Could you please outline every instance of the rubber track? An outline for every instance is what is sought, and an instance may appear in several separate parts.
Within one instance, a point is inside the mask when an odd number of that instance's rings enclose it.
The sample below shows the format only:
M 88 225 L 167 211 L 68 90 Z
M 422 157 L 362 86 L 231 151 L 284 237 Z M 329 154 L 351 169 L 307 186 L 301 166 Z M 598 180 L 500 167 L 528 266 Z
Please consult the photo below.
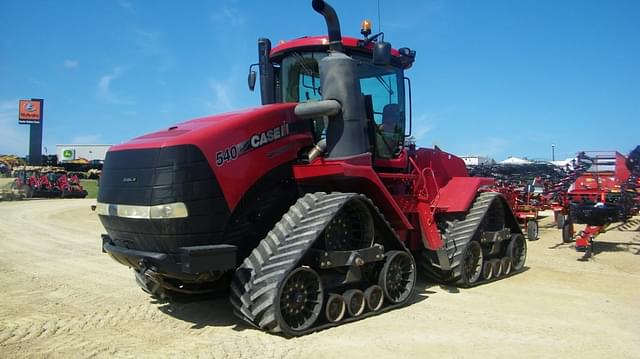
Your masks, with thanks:
M 301 335 L 354 320 L 358 320 L 402 305 L 406 302 L 386 307 L 376 312 L 370 312 L 354 318 L 348 318 L 336 324 L 331 323 L 313 327 L 303 332 L 292 333 L 282 329 L 276 319 L 275 302 L 280 285 L 289 272 L 298 267 L 299 262 L 311 247 L 326 226 L 346 202 L 358 198 L 364 200 L 375 210 L 371 215 L 383 217 L 365 196 L 353 193 L 335 193 L 329 194 L 320 192 L 306 195 L 297 201 L 237 269 L 231 284 L 230 300 L 236 315 L 253 326 L 274 333 L 283 332 L 288 335 Z M 395 234 L 388 223 L 384 221 L 391 231 Z
M 498 199 L 499 193 L 493 192 L 482 192 L 476 198 L 469 211 L 463 220 L 448 221 L 442 237 L 446 247 L 448 257 L 450 261 L 451 270 L 447 271 L 441 270 L 438 264 L 433 263 L 426 250 L 423 251 L 420 259 L 421 267 L 426 275 L 436 281 L 461 285 L 461 263 L 463 255 L 463 251 L 468 243 L 472 240 L 479 228 L 492 203 Z M 480 279 L 471 286 L 487 281 Z M 501 279 L 508 277 L 504 275 L 495 279 Z

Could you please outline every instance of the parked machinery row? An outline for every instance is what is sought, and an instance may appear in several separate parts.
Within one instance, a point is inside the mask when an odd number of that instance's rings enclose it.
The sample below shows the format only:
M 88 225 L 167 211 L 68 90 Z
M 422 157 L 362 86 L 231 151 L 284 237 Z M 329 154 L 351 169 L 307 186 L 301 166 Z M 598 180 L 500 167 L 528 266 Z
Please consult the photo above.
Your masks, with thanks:
M 25 166 L 15 168 L 13 172 L 15 177 L 12 187 L 19 190 L 24 191 L 26 198 L 85 198 L 88 194 L 81 184 L 77 175 L 69 175 L 62 168 L 50 167 Z
M 551 203 L 547 192 L 566 175 L 564 170 L 546 162 L 536 162 L 527 164 L 498 164 L 470 166 L 469 171 L 471 176 L 490 177 L 496 178 L 496 182 L 490 189 L 504 195 L 518 220 L 527 234 L 528 240 L 535 240 L 539 238 L 538 212 L 548 209 Z

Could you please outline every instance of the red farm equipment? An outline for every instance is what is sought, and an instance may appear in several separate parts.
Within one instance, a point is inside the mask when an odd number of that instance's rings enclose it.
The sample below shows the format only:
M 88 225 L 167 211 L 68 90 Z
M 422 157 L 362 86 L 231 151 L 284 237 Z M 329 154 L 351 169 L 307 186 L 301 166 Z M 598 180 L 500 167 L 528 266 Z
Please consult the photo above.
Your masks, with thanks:
M 66 172 L 62 168 L 50 167 L 26 166 L 22 166 L 13 171 L 15 178 L 13 187 L 24 192 L 26 198 L 83 198 L 87 196 L 87 191 L 83 189 L 76 175 L 68 176 Z
M 595 237 L 605 231 L 606 227 L 614 222 L 625 222 L 638 212 L 638 197 L 637 186 L 638 170 L 637 161 L 638 153 L 631 152 L 629 159 L 615 151 L 596 151 L 591 152 L 583 152 L 579 156 L 584 163 L 590 163 L 588 167 L 583 168 L 573 183 L 562 197 L 563 205 L 561 211 L 569 214 L 563 229 L 563 241 L 567 243 L 575 241 L 576 249 L 580 251 L 586 251 L 586 258 L 593 253 L 592 247 Z M 585 224 L 585 228 L 576 234 L 574 230 L 574 224 Z
M 405 145 L 405 138 L 411 131 L 410 83 L 404 73 L 415 61 L 415 52 L 407 48 L 395 49 L 379 35 L 370 35 L 370 25 L 365 21 L 361 39 L 342 36 L 336 12 L 325 1 L 314 0 L 311 5 L 326 21 L 329 36 L 305 37 L 285 42 L 272 49 L 269 39 L 257 40 L 262 107 L 193 120 L 111 147 L 105 159 L 96 209 L 107 234 L 102 235 L 102 249 L 115 260 L 132 268 L 139 286 L 153 296 L 170 300 L 180 295 L 206 293 L 228 289 L 235 314 L 243 320 L 266 331 L 295 336 L 366 317 L 409 303 L 414 293 L 418 266 L 433 279 L 466 287 L 521 271 L 526 260 L 526 241 L 506 199 L 501 194 L 481 190 L 495 183 L 491 178 L 469 177 L 462 159 L 440 150 Z M 252 90 L 258 74 L 249 73 L 249 85 Z
M 88 194 L 87 192 L 80 183 L 78 176 L 74 174 L 68 175 L 65 171 L 60 173 L 56 173 L 56 186 L 60 189 L 60 198 L 85 198 Z
M 551 184 L 563 177 L 564 172 L 551 164 L 543 162 L 535 162 L 526 164 L 498 164 L 473 166 L 469 168 L 471 176 L 490 177 L 496 178 L 496 183 L 490 189 L 504 195 L 521 225 L 525 231 L 529 240 L 537 240 L 539 236 L 539 212 L 550 208 L 550 203 L 547 195 L 547 191 Z

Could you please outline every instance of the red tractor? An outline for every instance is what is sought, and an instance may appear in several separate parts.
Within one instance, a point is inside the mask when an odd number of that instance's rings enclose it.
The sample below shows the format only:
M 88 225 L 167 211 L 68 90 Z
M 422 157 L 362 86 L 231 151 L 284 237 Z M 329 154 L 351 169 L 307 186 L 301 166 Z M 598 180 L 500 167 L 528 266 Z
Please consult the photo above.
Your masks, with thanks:
M 192 120 L 112 147 L 106 155 L 96 209 L 107 232 L 103 237 L 103 250 L 119 263 L 133 268 L 138 284 L 153 296 L 164 298 L 229 289 L 234 312 L 243 320 L 266 331 L 295 336 L 369 316 L 407 304 L 413 296 L 418 264 L 431 278 L 468 287 L 522 270 L 526 256 L 526 242 L 505 198 L 498 193 L 482 191 L 494 182 L 493 178 L 469 177 L 462 159 L 438 149 L 426 149 L 404 144 L 411 129 L 410 83 L 404 73 L 414 62 L 415 52 L 407 48 L 394 49 L 365 25 L 362 39 L 342 36 L 335 10 L 322 0 L 312 1 L 313 8 L 325 18 L 329 35 L 295 39 L 272 49 L 268 39 L 258 40 L 262 107 Z M 251 70 L 248 84 L 253 88 L 257 75 Z

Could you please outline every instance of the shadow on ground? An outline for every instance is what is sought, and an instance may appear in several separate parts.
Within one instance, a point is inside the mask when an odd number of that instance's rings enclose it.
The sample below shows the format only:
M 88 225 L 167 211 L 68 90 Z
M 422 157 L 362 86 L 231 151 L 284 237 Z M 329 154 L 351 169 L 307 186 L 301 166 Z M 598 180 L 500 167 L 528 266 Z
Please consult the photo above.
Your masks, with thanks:
M 233 330 L 240 330 L 248 328 L 240 319 L 233 314 L 233 309 L 226 295 L 211 295 L 207 296 L 201 296 L 195 297 L 187 301 L 171 302 L 155 302 L 161 304 L 157 307 L 162 312 L 175 318 L 193 324 L 192 329 L 201 329 L 210 326 L 235 326 Z

